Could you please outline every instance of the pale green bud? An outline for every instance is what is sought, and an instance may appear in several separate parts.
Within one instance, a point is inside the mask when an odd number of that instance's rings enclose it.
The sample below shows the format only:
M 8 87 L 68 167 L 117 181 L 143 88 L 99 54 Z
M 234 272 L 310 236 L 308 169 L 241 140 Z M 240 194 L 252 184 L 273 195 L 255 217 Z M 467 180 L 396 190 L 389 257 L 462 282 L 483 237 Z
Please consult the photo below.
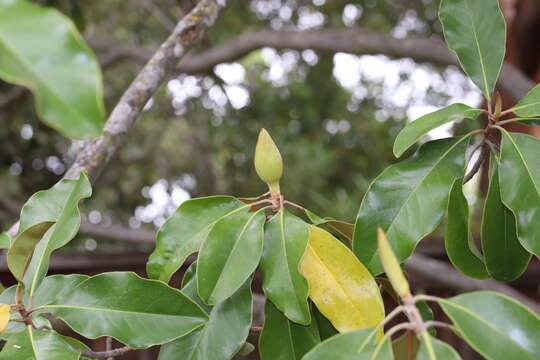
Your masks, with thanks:
M 392 249 L 384 232 L 381 228 L 377 228 L 377 238 L 379 253 L 383 267 L 388 278 L 394 289 L 401 298 L 405 299 L 411 296 L 409 285 L 403 273 L 399 263 Z
M 281 155 L 277 147 L 267 131 L 265 129 L 261 129 L 256 146 L 254 160 L 255 169 L 258 175 L 269 187 L 272 195 L 279 195 L 279 181 L 283 173 L 283 163 Z

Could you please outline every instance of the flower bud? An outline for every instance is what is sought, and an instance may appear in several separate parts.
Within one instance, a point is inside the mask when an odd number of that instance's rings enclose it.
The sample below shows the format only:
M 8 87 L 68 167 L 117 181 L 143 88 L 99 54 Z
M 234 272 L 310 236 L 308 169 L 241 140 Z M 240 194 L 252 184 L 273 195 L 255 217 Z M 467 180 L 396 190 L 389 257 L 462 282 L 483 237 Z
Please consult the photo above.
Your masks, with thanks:
M 403 273 L 399 263 L 390 245 L 384 232 L 381 228 L 377 228 L 377 238 L 379 253 L 384 270 L 389 279 L 390 282 L 397 293 L 403 300 L 411 296 L 409 285 Z
M 269 134 L 265 129 L 261 129 L 256 146 L 254 160 L 255 169 L 258 175 L 269 187 L 272 195 L 280 195 L 279 184 L 279 179 L 281 178 L 283 171 L 283 164 L 281 154 Z

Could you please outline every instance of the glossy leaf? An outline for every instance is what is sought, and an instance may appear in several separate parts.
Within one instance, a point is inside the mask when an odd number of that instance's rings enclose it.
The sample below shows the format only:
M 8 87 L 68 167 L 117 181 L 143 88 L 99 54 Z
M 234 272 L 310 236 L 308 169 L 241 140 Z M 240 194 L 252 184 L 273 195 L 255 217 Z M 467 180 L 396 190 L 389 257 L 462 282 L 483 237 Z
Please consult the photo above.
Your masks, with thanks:
M 45 310 L 62 319 L 77 332 L 86 337 L 93 339 L 103 336 L 111 336 L 133 348 L 145 348 L 153 345 L 166 343 L 189 333 L 205 324 L 207 320 L 205 312 L 197 305 L 179 291 L 174 289 L 159 281 L 143 279 L 133 273 L 114 272 L 96 275 L 82 282 L 69 293 L 50 304 L 42 306 Z
M 50 258 L 53 251 L 67 244 L 77 234 L 80 224 L 80 213 L 78 207 L 79 201 L 90 196 L 92 192 L 90 182 L 85 174 L 81 173 L 78 180 L 63 179 L 49 189 L 35 193 L 22 208 L 21 215 L 21 229 L 25 229 L 30 225 L 48 222 L 54 223 L 39 241 L 34 250 L 26 272 L 23 279 L 26 288 L 32 296 L 47 272 Z
M 252 320 L 252 296 L 250 286 L 250 281 L 247 281 L 239 290 L 228 299 L 212 308 L 208 321 L 205 325 L 182 337 L 161 347 L 158 360 L 174 360 L 178 359 L 187 360 L 229 360 L 242 348 L 248 336 Z
M 400 131 L 395 140 L 393 150 L 395 156 L 399 157 L 408 149 L 422 137 L 432 130 L 451 121 L 460 120 L 464 118 L 475 119 L 484 111 L 479 109 L 474 109 L 467 105 L 459 103 L 456 103 L 431 113 L 427 114 L 408 124 Z
M 489 277 L 481 255 L 476 246 L 470 232 L 469 216 L 469 205 L 462 191 L 463 183 L 463 179 L 459 179 L 455 181 L 450 193 L 448 204 L 448 218 L 445 239 L 445 244 L 446 252 L 450 260 L 455 267 L 467 276 L 478 279 L 484 279 Z
M 0 0 L 0 64 L 0 78 L 9 82 L 28 87 L 34 93 L 37 112 L 44 122 L 68 137 L 80 139 L 94 138 L 100 135 L 104 122 L 104 111 L 101 72 L 96 58 L 84 41 L 69 18 L 54 9 L 40 6 L 29 1 L 21 0 Z
M 173 274 L 179 269 L 189 255 L 198 251 L 211 229 L 217 221 L 240 210 L 249 208 L 249 206 L 230 196 L 214 196 L 189 200 L 182 203 L 176 211 L 163 225 L 158 232 L 156 240 L 156 248 L 150 256 L 147 265 L 147 271 L 150 278 L 168 282 Z
M 419 241 L 435 229 L 446 210 L 450 190 L 455 180 L 463 176 L 465 151 L 467 143 L 464 138 L 450 138 L 427 142 L 410 158 L 389 167 L 378 176 L 370 186 L 361 204 L 356 221 L 353 248 L 356 255 L 372 274 L 377 275 L 383 272 L 377 250 L 376 228 L 382 227 L 399 261 L 403 261 L 410 255 Z
M 527 135 L 503 131 L 502 135 L 500 168 L 499 176 L 502 202 L 513 212 L 516 219 L 518 238 L 522 246 L 530 252 L 540 258 L 540 163 L 538 159 L 538 153 L 540 149 L 540 139 Z
M 499 182 L 499 174 L 498 163 L 496 159 L 492 159 L 492 171 L 490 183 L 484 207 L 481 232 L 482 245 L 486 268 L 490 275 L 495 279 L 499 281 L 510 281 L 515 279 L 521 275 L 525 270 L 530 260 L 531 256 L 521 245 L 518 240 L 516 229 L 516 222 L 513 213 L 502 203 L 501 198 Z
M 309 286 L 309 296 L 323 315 L 328 319 L 339 332 L 345 332 L 376 325 L 384 319 L 384 306 L 377 284 L 367 269 L 363 266 L 349 249 L 329 233 L 311 224 L 309 241 L 304 255 L 300 263 L 300 272 L 307 279 Z
M 81 353 L 74 348 L 75 344 L 78 349 L 88 349 L 85 345 L 74 339 L 65 337 L 51 330 L 35 330 L 28 326 L 21 332 L 11 335 L 0 353 L 0 360 L 78 360 Z
M 521 117 L 535 117 L 540 116 L 540 85 L 537 85 L 526 94 L 511 110 L 517 115 Z
M 455 52 L 464 71 L 481 90 L 486 98 L 490 101 L 501 69 L 505 53 L 506 33 L 506 25 L 497 0 L 442 0 L 440 4 L 439 17 L 443 26 L 444 35 L 448 47 Z
M 373 328 L 365 328 L 345 333 L 339 334 L 328 339 L 316 346 L 303 357 L 302 360 L 353 360 L 370 360 L 377 346 L 375 339 L 375 334 L 379 331 Z
M 450 346 L 434 337 L 430 336 L 430 341 L 432 350 L 432 354 L 434 354 L 434 358 L 430 355 L 429 346 L 425 341 L 421 342 L 416 360 L 460 360 L 461 358 L 457 352 Z
M 34 294 L 32 301 L 33 306 L 38 306 L 50 304 L 68 294 L 76 287 L 85 280 L 89 279 L 88 275 L 77 274 L 63 275 L 58 274 L 56 275 L 48 276 L 43 281 L 41 285 Z
M 477 351 L 487 359 L 494 360 L 506 360 L 511 359 L 530 360 L 537 359 L 540 352 L 540 318 L 529 309 L 511 298 L 492 292 L 472 292 L 446 300 L 441 300 L 440 304 L 445 312 L 450 318 L 463 338 Z
M 10 271 L 17 280 L 21 281 L 25 274 L 32 255 L 37 244 L 54 223 L 52 222 L 43 222 L 32 225 L 18 234 L 15 238 L 12 245 L 7 253 L 7 263 Z
M 308 326 L 298 325 L 288 320 L 268 299 L 265 306 L 265 321 L 263 329 L 260 336 L 259 345 L 259 352 L 262 360 L 300 360 L 304 354 L 320 342 L 319 336 L 315 322 Z
M 257 267 L 262 253 L 264 232 L 263 228 L 265 220 L 264 209 L 253 213 L 246 208 L 216 222 L 203 244 L 198 257 L 197 274 L 198 294 L 207 304 L 218 304 L 232 295 L 251 275 Z
M 186 272 L 182 281 L 182 285 L 181 292 L 189 298 L 200 306 L 206 313 L 210 313 L 212 306 L 207 305 L 198 295 L 197 290 L 196 267 L 196 262 L 191 264 Z
M 266 224 L 263 255 L 261 261 L 261 267 L 263 274 L 263 289 L 265 294 L 286 317 L 295 322 L 306 325 L 311 322 L 308 301 L 308 284 L 305 278 L 299 273 L 299 263 L 306 249 L 309 235 L 308 225 L 304 222 L 283 208 Z

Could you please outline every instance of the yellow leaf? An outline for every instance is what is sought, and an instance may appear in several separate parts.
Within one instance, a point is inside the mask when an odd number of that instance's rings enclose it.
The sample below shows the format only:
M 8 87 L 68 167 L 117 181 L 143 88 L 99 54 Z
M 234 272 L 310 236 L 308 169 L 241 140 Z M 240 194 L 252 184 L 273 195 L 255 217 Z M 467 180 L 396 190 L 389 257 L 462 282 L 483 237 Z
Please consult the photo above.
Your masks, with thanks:
M 10 318 L 10 306 L 5 304 L 0 304 L 0 333 L 4 332 L 9 322 Z
M 306 251 L 299 265 L 301 274 L 306 278 L 309 284 L 309 296 L 323 315 L 327 318 L 339 332 L 345 332 L 377 325 L 384 319 L 384 306 L 379 289 L 374 279 L 367 269 L 344 244 L 327 232 L 315 226 L 310 226 L 310 237 Z

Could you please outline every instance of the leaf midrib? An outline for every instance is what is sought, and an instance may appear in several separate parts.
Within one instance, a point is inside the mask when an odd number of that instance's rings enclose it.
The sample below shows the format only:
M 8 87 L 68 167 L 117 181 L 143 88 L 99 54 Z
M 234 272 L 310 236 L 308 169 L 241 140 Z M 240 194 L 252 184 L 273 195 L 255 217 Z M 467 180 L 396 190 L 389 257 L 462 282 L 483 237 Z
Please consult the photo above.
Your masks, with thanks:
M 254 219 L 262 210 L 259 210 L 253 214 L 246 222 L 242 229 L 236 238 L 235 242 L 233 246 L 228 254 L 221 271 L 215 283 L 212 291 L 210 297 L 214 296 L 216 291 L 218 288 L 217 284 L 219 283 L 221 279 L 228 269 L 232 255 L 238 247 L 245 232 Z
M 40 308 L 45 309 L 49 308 L 52 309 L 71 309 L 84 311 L 88 311 L 122 313 L 139 315 L 146 316 L 155 316 L 159 317 L 163 316 L 183 318 L 197 319 L 201 319 L 201 317 L 193 316 L 187 316 L 181 315 L 183 316 L 172 314 L 166 314 L 143 312 L 139 312 L 123 310 L 104 308 L 95 307 L 87 306 L 65 305 L 55 304 L 50 304 L 48 305 L 44 305 Z
M 489 87 L 485 70 L 485 67 L 482 55 L 483 55 L 478 39 L 477 31 L 474 20 L 472 17 L 471 12 L 469 5 L 469 0 L 464 0 L 465 6 L 467 9 L 467 14 L 469 18 L 473 32 L 474 37 L 477 49 L 479 59 L 483 78 L 484 82 L 486 99 L 491 102 L 491 94 L 489 91 Z M 478 1 L 480 0 L 475 0 Z

